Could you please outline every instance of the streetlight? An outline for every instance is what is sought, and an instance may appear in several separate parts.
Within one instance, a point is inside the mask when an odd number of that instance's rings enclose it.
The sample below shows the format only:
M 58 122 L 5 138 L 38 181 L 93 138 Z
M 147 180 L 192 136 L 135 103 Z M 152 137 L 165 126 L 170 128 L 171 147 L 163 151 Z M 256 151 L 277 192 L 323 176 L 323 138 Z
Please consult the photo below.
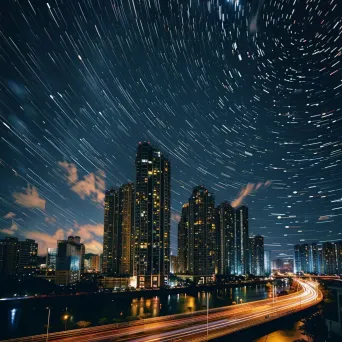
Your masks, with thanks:
M 208 336 L 208 330 L 209 328 L 208 323 L 209 325 L 208 321 L 209 322 L 208 318 L 209 310 L 209 291 L 207 294 L 207 341 L 209 341 Z
M 50 307 L 46 307 L 46 308 L 48 311 L 48 316 L 47 327 L 46 338 L 46 342 L 48 342 L 49 333 L 50 319 L 50 313 L 51 309 Z
M 69 317 L 70 316 L 66 314 L 63 316 L 63 320 L 65 321 L 65 332 L 67 329 L 67 321 Z

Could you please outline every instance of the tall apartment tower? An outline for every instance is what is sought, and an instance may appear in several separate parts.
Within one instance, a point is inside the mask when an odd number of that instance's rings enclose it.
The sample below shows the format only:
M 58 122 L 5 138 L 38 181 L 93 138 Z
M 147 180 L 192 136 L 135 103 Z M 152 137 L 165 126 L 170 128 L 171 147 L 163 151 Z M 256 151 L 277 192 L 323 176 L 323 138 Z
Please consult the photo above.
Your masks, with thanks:
M 249 248 L 250 262 L 249 260 L 250 268 L 250 273 L 257 276 L 262 276 L 265 274 L 264 263 L 264 238 L 260 235 L 256 235 L 258 236 L 252 237 L 249 240 L 250 244 Z
M 235 212 L 232 206 L 228 202 L 224 202 L 216 208 L 216 235 L 217 239 L 216 242 L 217 252 L 218 270 L 218 274 L 226 276 L 233 274 L 235 274 L 234 251 L 234 242 L 235 220 Z
M 242 275 L 246 274 L 249 270 L 249 243 L 248 220 L 248 208 L 245 206 L 241 206 L 235 210 L 235 221 L 234 244 L 234 264 L 235 274 Z
M 264 270 L 266 275 L 267 275 L 271 274 L 271 251 L 264 251 Z
M 296 244 L 294 247 L 294 271 L 297 273 L 301 271 L 301 246 L 300 244 Z
M 123 185 L 118 189 L 113 189 L 106 191 L 104 205 L 104 230 L 103 253 L 103 273 L 111 275 L 133 275 L 134 235 L 133 236 L 134 221 L 134 183 L 129 183 L 124 185 Z
M 333 275 L 337 273 L 337 266 L 336 249 L 336 245 L 333 243 L 329 242 L 325 242 L 324 244 L 323 242 L 323 263 L 324 273 L 328 275 Z
M 294 264 L 295 272 L 301 272 L 308 273 L 313 272 L 313 270 L 314 264 L 317 269 L 318 267 L 318 248 L 316 244 L 308 245 L 310 244 L 298 244 L 294 246 Z M 315 260 L 312 258 L 315 257 Z
M 188 263 L 189 243 L 189 204 L 185 203 L 182 208 L 181 217 L 180 221 L 178 224 L 178 273 L 183 274 L 188 273 L 189 267 Z
M 189 273 L 191 274 L 201 282 L 210 282 L 213 276 L 216 272 L 216 236 L 215 213 L 215 206 L 214 197 L 204 186 L 198 186 L 193 189 L 192 195 L 189 199 L 189 264 Z
M 115 189 L 110 189 L 105 192 L 104 209 L 104 225 L 103 248 L 103 266 L 102 272 L 105 274 L 110 275 L 114 274 L 117 269 L 117 249 L 113 247 L 116 245 L 116 235 L 119 229 L 119 191 Z
M 134 228 L 135 240 L 135 249 L 134 274 L 137 278 L 137 287 L 143 288 L 148 287 L 155 288 L 164 286 L 170 271 L 170 198 L 171 192 L 170 183 L 171 165 L 168 159 L 157 149 L 147 142 L 143 142 L 138 145 L 136 157 L 135 214 Z
M 312 243 L 310 247 L 310 272 L 315 273 L 320 273 L 319 266 L 319 254 L 318 247 L 317 243 Z
M 342 241 L 339 241 L 335 243 L 336 247 L 337 265 L 337 274 L 341 275 L 342 273 Z

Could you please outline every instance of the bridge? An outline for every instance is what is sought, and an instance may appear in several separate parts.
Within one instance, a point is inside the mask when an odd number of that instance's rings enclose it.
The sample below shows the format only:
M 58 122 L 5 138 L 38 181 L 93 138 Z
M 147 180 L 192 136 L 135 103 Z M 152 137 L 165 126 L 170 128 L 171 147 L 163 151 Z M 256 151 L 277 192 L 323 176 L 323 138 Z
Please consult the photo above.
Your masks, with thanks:
M 211 339 L 220 337 L 292 314 L 318 304 L 324 298 L 318 288 L 318 284 L 314 282 L 298 280 L 300 287 L 299 291 L 288 295 L 257 301 L 217 308 L 198 311 L 191 313 L 185 313 L 116 324 L 52 333 L 47 338 L 47 334 L 7 340 L 13 342 L 27 342 L 32 341 L 36 342 L 55 341 L 71 342 L 102 341 L 119 341 L 123 342 L 134 341 L 138 342 L 157 341 L 181 342 L 190 341 L 207 341 Z
M 341 279 L 340 276 L 336 275 L 318 275 L 304 274 L 299 276 L 295 274 L 291 273 L 283 274 L 279 273 L 274 275 L 273 274 L 273 278 L 299 278 L 306 279 L 308 278 L 320 280 L 339 280 Z

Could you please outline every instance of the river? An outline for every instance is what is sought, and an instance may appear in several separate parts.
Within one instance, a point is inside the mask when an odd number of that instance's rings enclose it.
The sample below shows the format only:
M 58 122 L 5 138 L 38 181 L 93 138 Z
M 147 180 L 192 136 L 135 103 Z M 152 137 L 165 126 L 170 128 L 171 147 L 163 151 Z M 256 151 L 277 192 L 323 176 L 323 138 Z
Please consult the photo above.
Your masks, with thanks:
M 264 299 L 271 295 L 265 291 L 265 285 L 250 285 L 241 287 L 217 289 L 209 292 L 200 291 L 189 294 L 183 293 L 149 297 L 149 296 L 130 298 L 126 296 L 122 298 L 117 294 L 102 294 L 78 296 L 40 298 L 6 301 L 0 302 L 0 318 L 1 324 L 0 339 L 12 338 L 45 333 L 48 313 L 47 306 L 51 307 L 50 326 L 50 332 L 59 331 L 66 329 L 75 329 L 77 321 L 87 321 L 94 325 L 104 324 L 141 318 L 145 318 L 200 310 L 206 308 L 207 302 L 207 296 L 209 296 L 209 307 L 212 308 L 230 305 L 234 302 L 249 302 Z M 288 289 L 288 283 L 280 282 L 277 286 L 279 291 Z M 64 316 L 68 319 L 63 320 Z

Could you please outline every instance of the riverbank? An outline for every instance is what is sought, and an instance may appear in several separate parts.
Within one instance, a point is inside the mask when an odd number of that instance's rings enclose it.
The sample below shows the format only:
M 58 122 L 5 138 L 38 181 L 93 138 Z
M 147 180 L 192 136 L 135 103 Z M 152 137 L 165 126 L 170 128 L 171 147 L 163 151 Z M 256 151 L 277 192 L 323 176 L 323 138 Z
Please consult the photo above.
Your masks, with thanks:
M 270 297 L 270 293 L 266 290 L 265 282 L 254 283 L 224 284 L 218 286 L 202 286 L 194 288 L 179 288 L 154 291 L 137 291 L 118 293 L 106 293 L 72 296 L 63 296 L 35 298 L 28 300 L 13 300 L 0 302 L 0 320 L 3 324 L 0 330 L 0 339 L 33 335 L 45 333 L 48 312 L 47 307 L 51 308 L 50 326 L 51 332 L 60 331 L 66 329 L 76 329 L 78 322 L 85 321 L 94 326 L 116 322 L 121 322 L 145 318 L 192 312 L 203 309 L 208 300 L 210 309 L 230 305 L 235 303 L 256 301 Z M 278 292 L 289 290 L 288 284 L 284 282 L 278 282 Z M 67 320 L 62 319 L 67 315 Z
M 0 298 L 0 301 L 13 301 L 45 298 L 77 297 L 84 296 L 110 296 L 124 298 L 151 296 L 167 295 L 185 293 L 192 294 L 190 293 L 201 291 L 212 291 L 216 289 L 232 288 L 256 285 L 264 285 L 267 283 L 273 281 L 267 280 L 255 280 L 251 281 L 242 281 L 226 283 L 214 284 L 201 285 L 185 287 L 164 288 L 160 289 L 150 290 L 149 289 L 139 290 L 121 291 L 115 292 L 103 290 L 100 290 L 96 292 L 80 292 L 69 294 L 49 294 L 30 296 L 18 296 L 12 297 Z

